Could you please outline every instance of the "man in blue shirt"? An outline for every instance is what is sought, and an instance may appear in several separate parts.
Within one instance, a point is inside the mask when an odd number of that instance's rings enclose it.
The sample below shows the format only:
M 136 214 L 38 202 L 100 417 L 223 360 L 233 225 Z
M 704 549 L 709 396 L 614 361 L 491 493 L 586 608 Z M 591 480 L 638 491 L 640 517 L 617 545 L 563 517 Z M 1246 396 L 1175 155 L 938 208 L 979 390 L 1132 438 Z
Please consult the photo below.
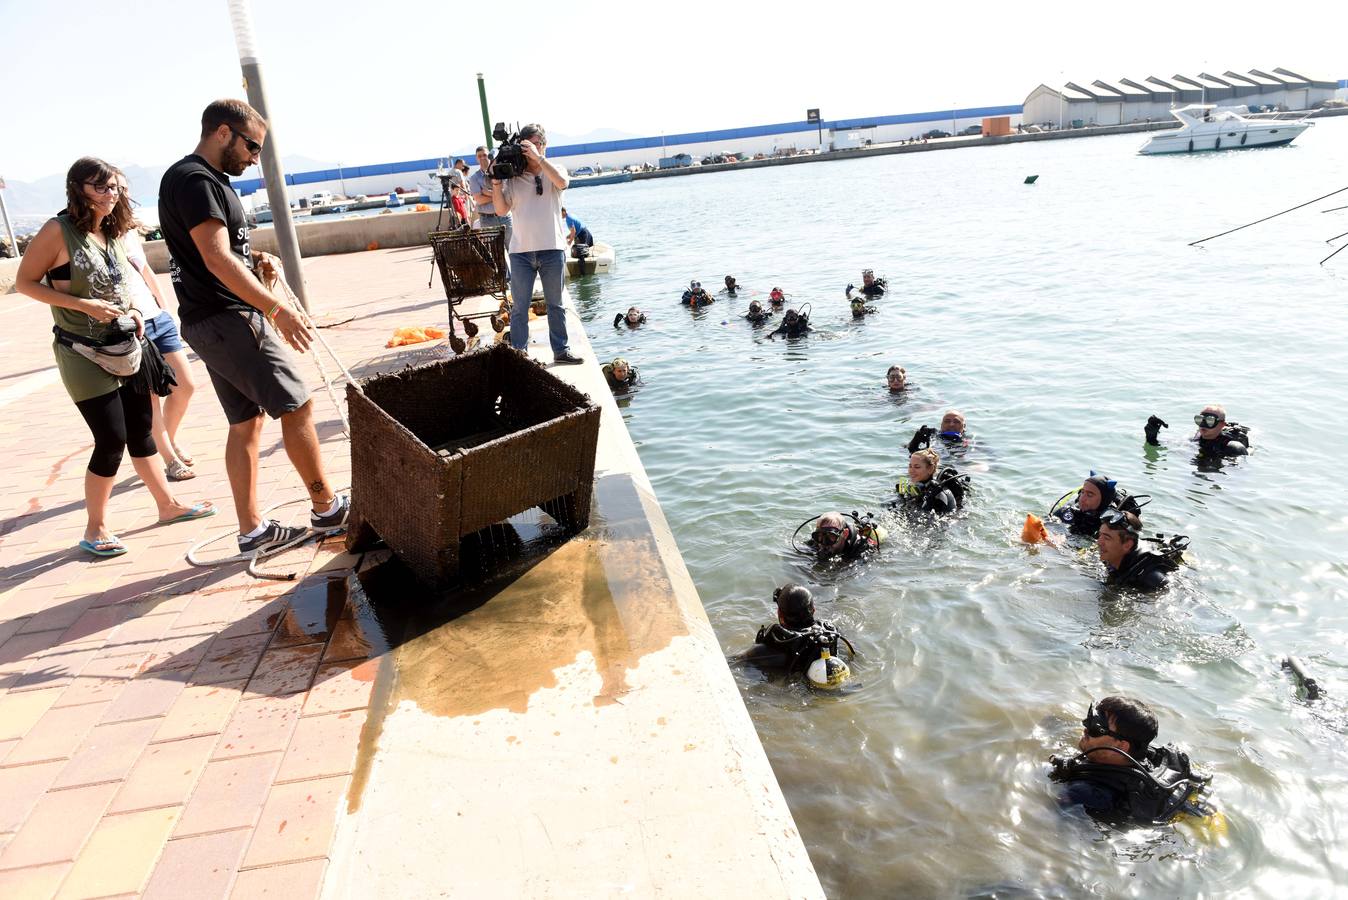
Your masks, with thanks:
M 561 207 L 561 214 L 568 229 L 567 242 L 569 247 L 581 246 L 592 247 L 594 243 L 593 236 L 585 226 L 577 219 L 569 215 L 565 207 Z

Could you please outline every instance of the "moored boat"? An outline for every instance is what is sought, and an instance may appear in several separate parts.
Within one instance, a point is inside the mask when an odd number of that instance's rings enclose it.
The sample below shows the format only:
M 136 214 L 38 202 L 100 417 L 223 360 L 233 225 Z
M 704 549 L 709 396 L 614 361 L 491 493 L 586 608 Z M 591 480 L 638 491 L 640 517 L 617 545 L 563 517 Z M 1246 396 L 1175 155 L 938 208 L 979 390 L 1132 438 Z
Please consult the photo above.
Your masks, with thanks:
M 1246 118 L 1234 109 L 1210 104 L 1195 104 L 1170 111 L 1183 126 L 1177 130 L 1156 133 L 1138 152 L 1149 155 L 1280 146 L 1290 143 L 1313 124 L 1307 121 Z

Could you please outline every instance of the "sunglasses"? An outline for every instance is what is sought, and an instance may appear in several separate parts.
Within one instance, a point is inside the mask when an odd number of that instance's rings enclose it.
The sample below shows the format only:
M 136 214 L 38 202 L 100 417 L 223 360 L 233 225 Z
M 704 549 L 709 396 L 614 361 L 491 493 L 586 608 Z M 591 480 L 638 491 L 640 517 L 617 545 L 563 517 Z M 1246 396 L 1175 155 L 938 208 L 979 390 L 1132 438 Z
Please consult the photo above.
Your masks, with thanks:
M 96 194 L 104 196 L 111 194 L 121 194 L 121 186 L 114 182 L 108 182 L 100 185 L 92 182 L 84 182 L 84 184 L 92 189 Z
M 1117 509 L 1112 508 L 1105 511 L 1100 517 L 1101 523 L 1115 530 L 1121 530 L 1135 537 L 1140 536 L 1141 529 L 1130 524 L 1125 513 Z
M 252 139 L 230 126 L 231 133 L 242 141 L 249 152 L 255 155 L 259 154 L 263 145 L 259 142 Z
M 535 175 L 534 179 L 536 194 L 541 196 L 543 193 L 543 183 L 540 175 Z
M 1083 728 L 1089 737 L 1096 738 L 1107 736 L 1113 737 L 1119 740 L 1129 740 L 1128 738 L 1109 728 L 1108 719 L 1104 713 L 1097 711 L 1092 702 L 1089 706 L 1087 716 L 1082 721 Z
M 1209 413 L 1201 413 L 1194 416 L 1194 423 L 1201 428 L 1212 428 L 1217 426 L 1221 420 L 1217 414 Z

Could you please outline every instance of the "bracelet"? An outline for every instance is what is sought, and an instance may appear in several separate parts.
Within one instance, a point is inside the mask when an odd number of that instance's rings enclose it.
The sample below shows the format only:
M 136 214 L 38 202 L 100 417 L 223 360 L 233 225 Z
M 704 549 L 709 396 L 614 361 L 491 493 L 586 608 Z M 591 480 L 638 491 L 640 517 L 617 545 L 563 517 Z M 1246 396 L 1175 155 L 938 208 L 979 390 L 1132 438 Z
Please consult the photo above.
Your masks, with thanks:
M 266 320 L 270 322 L 274 325 L 276 315 L 283 305 L 281 301 L 277 300 L 269 311 L 265 315 Z

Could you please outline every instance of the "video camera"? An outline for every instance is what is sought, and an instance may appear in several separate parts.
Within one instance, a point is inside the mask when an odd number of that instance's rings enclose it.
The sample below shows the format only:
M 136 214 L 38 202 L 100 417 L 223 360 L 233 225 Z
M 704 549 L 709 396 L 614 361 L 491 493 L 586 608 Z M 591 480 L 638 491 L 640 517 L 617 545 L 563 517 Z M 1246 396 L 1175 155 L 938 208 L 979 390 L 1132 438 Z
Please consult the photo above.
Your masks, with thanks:
M 527 159 L 521 145 L 520 132 L 508 133 L 504 123 L 496 123 L 492 135 L 499 145 L 489 171 L 492 178 L 504 181 L 514 178 L 524 173 L 527 168 Z

